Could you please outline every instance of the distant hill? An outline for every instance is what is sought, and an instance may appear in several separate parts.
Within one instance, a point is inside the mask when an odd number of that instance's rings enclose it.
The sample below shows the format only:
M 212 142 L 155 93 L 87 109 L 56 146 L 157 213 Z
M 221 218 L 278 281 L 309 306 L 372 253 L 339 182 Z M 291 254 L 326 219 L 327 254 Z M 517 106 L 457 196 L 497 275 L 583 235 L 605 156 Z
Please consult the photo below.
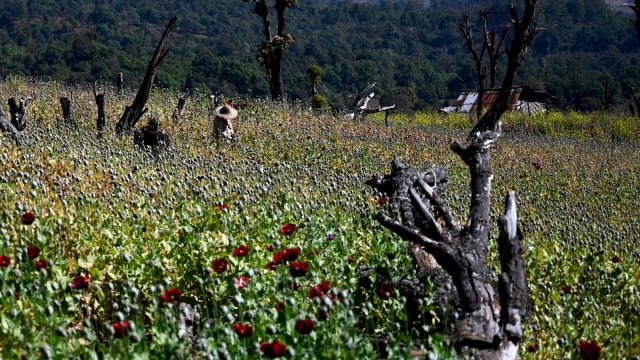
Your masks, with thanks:
M 167 2 L 160 6 L 156 0 L 101 0 L 85 1 L 80 5 L 74 0 L 27 2 L 20 0 L 3 0 L 0 4 L 0 75 L 15 74 L 56 79 L 61 82 L 114 81 L 116 72 L 123 72 L 128 86 L 137 87 L 166 22 L 175 14 L 179 17 L 168 43 L 171 51 L 159 70 L 156 79 L 157 85 L 191 91 L 258 96 L 267 96 L 268 88 L 263 69 L 255 62 L 255 52 L 263 40 L 262 25 L 250 4 L 237 0 L 200 0 Z M 478 10 L 485 5 L 491 8 L 490 23 L 494 28 L 508 23 L 507 5 L 514 0 L 300 0 L 298 5 L 286 13 L 287 31 L 296 35 L 296 41 L 285 51 L 284 72 L 285 91 L 289 98 L 307 101 L 312 91 L 304 70 L 311 64 L 318 64 L 324 70 L 319 89 L 334 107 L 348 106 L 358 91 L 372 81 L 376 81 L 381 103 L 398 105 L 401 110 L 412 111 L 424 108 L 438 108 L 463 90 L 477 87 L 473 63 L 462 41 L 457 27 L 463 12 L 468 12 L 474 21 Z M 604 83 L 614 93 L 609 106 L 626 110 L 630 87 L 640 88 L 640 59 L 636 37 L 628 13 L 612 11 L 623 7 L 609 0 L 567 0 L 563 1 L 541 1 L 540 24 L 545 29 L 536 39 L 517 77 L 517 83 L 552 93 L 560 98 L 560 107 L 590 110 L 603 108 Z

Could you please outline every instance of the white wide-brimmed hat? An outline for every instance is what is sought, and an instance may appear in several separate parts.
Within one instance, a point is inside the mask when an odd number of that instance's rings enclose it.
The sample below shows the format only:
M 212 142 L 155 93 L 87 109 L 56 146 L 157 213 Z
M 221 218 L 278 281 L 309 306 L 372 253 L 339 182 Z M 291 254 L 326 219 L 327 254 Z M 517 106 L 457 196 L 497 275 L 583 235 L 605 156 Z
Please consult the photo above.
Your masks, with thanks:
M 237 117 L 238 115 L 238 111 L 232 107 L 228 105 L 222 105 L 224 106 L 217 107 L 215 110 L 216 116 L 220 117 L 226 120 L 231 120 Z

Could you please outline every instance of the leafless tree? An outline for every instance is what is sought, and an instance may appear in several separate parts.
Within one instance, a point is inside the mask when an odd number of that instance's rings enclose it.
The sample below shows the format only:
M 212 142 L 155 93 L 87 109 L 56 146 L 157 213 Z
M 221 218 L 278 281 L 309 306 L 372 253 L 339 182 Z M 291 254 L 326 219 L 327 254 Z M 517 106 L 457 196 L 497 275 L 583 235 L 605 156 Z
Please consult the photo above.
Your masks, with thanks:
M 509 26 L 503 26 L 499 33 L 496 29 L 489 29 L 487 22 L 490 10 L 484 9 L 479 12 L 482 23 L 482 42 L 479 50 L 477 50 L 472 31 L 469 14 L 465 12 L 462 16 L 462 20 L 459 25 L 459 29 L 465 41 L 467 47 L 471 53 L 476 66 L 477 81 L 479 86 L 478 93 L 477 119 L 481 118 L 483 106 L 483 94 L 485 89 L 487 74 L 487 69 L 484 63 L 484 57 L 486 53 L 489 60 L 489 88 L 496 88 L 497 65 L 500 56 L 506 53 L 506 49 L 503 46 L 506 36 L 510 28 Z

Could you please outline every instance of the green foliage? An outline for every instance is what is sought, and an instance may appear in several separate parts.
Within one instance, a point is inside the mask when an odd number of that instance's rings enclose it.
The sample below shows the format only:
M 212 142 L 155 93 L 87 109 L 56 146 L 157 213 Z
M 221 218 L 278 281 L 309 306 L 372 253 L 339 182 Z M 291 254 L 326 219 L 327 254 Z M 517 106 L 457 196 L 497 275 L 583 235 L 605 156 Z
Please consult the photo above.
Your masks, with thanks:
M 73 87 L 78 128 L 71 131 L 56 126 L 59 109 L 55 99 L 70 88 L 60 83 L 11 77 L 0 84 L 0 99 L 27 93 L 33 97 L 24 147 L 18 147 L 5 137 L 0 137 L 0 196 L 4 209 L 0 214 L 0 254 L 9 256 L 10 267 L 0 267 L 0 352 L 3 358 L 33 357 L 80 358 L 174 358 L 213 354 L 235 358 L 257 357 L 256 343 L 279 339 L 300 358 L 379 359 L 369 340 L 370 336 L 390 336 L 389 358 L 411 358 L 406 343 L 416 339 L 435 358 L 450 359 L 456 357 L 439 328 L 451 326 L 452 318 L 433 318 L 433 300 L 425 298 L 416 317 L 432 321 L 413 328 L 397 290 L 384 300 L 374 290 L 359 286 L 359 265 L 375 265 L 371 280 L 413 276 L 405 242 L 382 228 L 371 216 L 380 211 L 392 213 L 363 183 L 375 173 L 388 172 L 392 158 L 398 156 L 408 165 L 425 167 L 444 161 L 452 180 L 443 198 L 462 223 L 468 211 L 468 169 L 448 148 L 453 139 L 464 139 L 470 126 L 461 115 L 419 113 L 410 118 L 397 114 L 388 128 L 378 116 L 355 121 L 313 115 L 302 107 L 251 99 L 234 124 L 240 137 L 238 143 L 216 146 L 211 137 L 210 99 L 204 93 L 191 96 L 180 124 L 172 122 L 171 113 L 179 94 L 169 89 L 155 89 L 149 100 L 149 111 L 171 137 L 174 149 L 157 158 L 139 153 L 130 140 L 107 132 L 96 139 L 93 92 L 89 85 Z M 574 112 L 540 115 L 532 125 L 513 115 L 505 119 L 504 136 L 495 143 L 492 155 L 494 216 L 502 212 L 501 194 L 516 189 L 534 312 L 526 327 L 519 355 L 522 359 L 580 358 L 574 346 L 581 340 L 596 339 L 603 349 L 603 359 L 626 359 L 639 352 L 640 344 L 636 329 L 640 328 L 638 225 L 638 132 L 622 141 L 591 135 L 597 119 L 612 126 L 598 131 L 623 135 L 634 119 L 593 117 Z M 201 319 L 212 319 L 211 326 L 198 328 L 206 339 L 196 351 L 179 335 L 175 320 L 179 307 L 161 299 L 169 287 L 181 290 L 180 301 L 193 305 Z M 274 255 L 269 249 L 300 248 L 300 260 L 308 262 L 309 272 L 293 279 L 286 264 L 266 270 Z M 135 95 L 129 91 L 120 97 L 107 85 L 107 124 L 114 124 Z M 333 298 L 309 299 L 309 290 L 323 280 L 329 281 Z M 297 320 L 313 318 L 317 327 L 307 336 L 295 330 Z M 253 336 L 241 339 L 233 329 L 235 323 L 251 324 Z M 129 320 L 131 327 L 127 335 L 119 338 L 113 324 Z M 87 289 L 69 287 L 80 273 L 90 279 Z M 211 267 L 215 259 L 227 259 L 229 268 L 220 274 Z M 537 123 L 552 123 L 553 137 L 534 130 Z M 280 234 L 280 227 L 290 222 L 298 225 L 291 235 Z M 499 267 L 495 241 L 490 243 L 491 263 Z M 36 221 L 26 226 L 21 217 L 33 211 Z M 236 286 L 239 276 L 249 276 L 249 284 L 241 289 Z M 232 256 L 242 244 L 250 248 L 246 256 Z M 36 245 L 42 253 L 30 259 L 28 247 Z M 330 314 L 326 322 L 318 319 L 321 307 Z M 48 260 L 45 270 L 37 270 L 37 260 Z M 274 310 L 283 301 L 283 311 Z
M 136 1 L 114 0 L 87 3 L 82 7 L 70 0 L 39 2 L 27 5 L 19 1 L 0 1 L 0 74 L 19 74 L 68 82 L 114 81 L 116 72 L 124 72 L 126 85 L 136 88 L 160 36 L 163 25 L 175 14 L 179 18 L 169 40 L 170 54 L 160 70 L 159 84 L 185 91 L 206 88 L 213 92 L 266 95 L 268 91 L 267 78 L 255 59 L 256 52 L 264 40 L 263 31 L 250 6 L 239 6 L 237 0 L 179 2 L 161 7 L 149 0 Z M 306 76 L 307 64 L 316 64 L 323 69 L 323 93 L 335 107 L 348 107 L 352 96 L 375 79 L 388 95 L 385 101 L 397 104 L 399 110 L 409 113 L 418 110 L 438 109 L 447 100 L 455 98 L 462 90 L 476 87 L 474 68 L 456 28 L 463 10 L 471 13 L 487 4 L 483 1 L 407 1 L 305 1 L 288 10 L 287 31 L 297 35 L 295 43 L 285 37 L 277 41 L 279 47 L 288 46 L 283 66 L 283 81 L 287 94 L 307 102 L 310 98 Z M 558 96 L 560 109 L 602 110 L 603 80 L 608 79 L 613 95 L 610 106 L 617 111 L 627 111 L 629 88 L 640 85 L 638 44 L 627 14 L 610 10 L 603 0 L 544 2 L 540 4 L 541 24 L 545 29 L 535 40 L 518 75 L 518 85 L 528 85 Z M 508 21 L 507 0 L 493 1 L 491 6 L 490 27 L 497 27 Z M 275 44 L 267 43 L 262 49 L 268 51 Z
M 312 96 L 311 101 L 311 105 L 313 109 L 330 109 L 330 106 L 326 98 L 321 94 L 317 93 Z

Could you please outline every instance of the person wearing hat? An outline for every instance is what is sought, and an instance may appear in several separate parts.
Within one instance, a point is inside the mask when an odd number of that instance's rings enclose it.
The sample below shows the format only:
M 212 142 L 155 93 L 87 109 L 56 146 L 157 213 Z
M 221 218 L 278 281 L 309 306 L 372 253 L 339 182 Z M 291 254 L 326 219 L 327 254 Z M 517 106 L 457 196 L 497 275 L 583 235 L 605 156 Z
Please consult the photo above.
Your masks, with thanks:
M 235 141 L 237 137 L 233 129 L 232 120 L 238 116 L 238 111 L 230 105 L 226 104 L 215 109 L 216 116 L 213 122 L 214 130 L 213 134 L 217 143 L 222 139 L 226 139 L 230 140 Z

